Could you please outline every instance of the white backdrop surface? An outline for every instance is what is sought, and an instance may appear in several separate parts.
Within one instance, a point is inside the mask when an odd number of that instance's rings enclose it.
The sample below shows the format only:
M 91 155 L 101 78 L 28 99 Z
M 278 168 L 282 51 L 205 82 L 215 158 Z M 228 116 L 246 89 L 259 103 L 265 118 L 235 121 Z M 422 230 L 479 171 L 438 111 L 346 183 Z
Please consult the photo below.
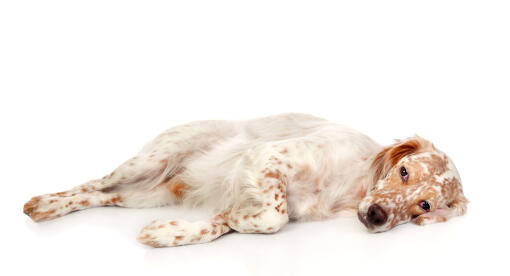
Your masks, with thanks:
M 510 5 L 508 1 L 118 1 L 0 1 L 0 148 L 2 269 L 22 275 L 127 275 L 157 273 L 180 275 L 458 275 L 466 274 L 507 275 L 509 167 L 510 24 Z M 466 215 L 442 224 L 421 227 L 408 224 L 380 234 L 369 234 L 355 216 L 319 222 L 289 224 L 279 233 L 272 235 L 253 235 L 229 234 L 209 244 L 152 250 L 134 240 L 141 227 L 156 218 L 200 218 L 204 214 L 173 208 L 142 209 L 98 208 L 74 213 L 56 220 L 35 224 L 22 214 L 22 206 L 31 196 L 64 190 L 107 173 L 139 150 L 145 142 L 170 126 L 200 119 L 243 119 L 290 111 L 308 113 L 356 128 L 383 144 L 415 134 L 428 138 L 453 158 L 461 174 L 466 195 L 471 202 Z

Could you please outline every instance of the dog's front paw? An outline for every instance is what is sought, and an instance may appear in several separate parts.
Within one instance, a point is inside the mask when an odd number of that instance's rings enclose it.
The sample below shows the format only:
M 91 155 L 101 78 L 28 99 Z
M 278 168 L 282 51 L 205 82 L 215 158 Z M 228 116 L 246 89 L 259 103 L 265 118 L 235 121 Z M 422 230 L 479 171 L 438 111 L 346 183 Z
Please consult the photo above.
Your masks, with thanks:
M 180 246 L 181 245 L 194 244 L 208 242 L 218 237 L 228 231 L 229 229 L 211 222 L 205 221 L 193 222 L 189 222 L 181 220 L 173 220 L 169 221 L 154 221 L 149 225 L 143 228 L 139 234 L 138 239 L 141 243 L 154 247 Z
M 151 246 L 156 248 L 165 247 L 166 245 L 161 244 L 158 240 L 157 236 L 156 236 L 151 233 L 147 231 L 142 230 L 137 238 L 138 241 L 146 245 Z
M 447 218 L 439 215 L 430 213 L 426 213 L 417 217 L 417 218 L 413 220 L 414 223 L 421 226 L 425 225 L 439 222 L 443 222 L 447 221 Z
M 39 202 L 41 198 L 40 196 L 37 196 L 32 198 L 26 203 L 25 204 L 23 210 L 24 214 L 31 216 L 34 211 L 38 209 L 38 202 Z
M 183 231 L 177 228 L 178 223 L 174 221 L 170 221 L 169 223 L 163 222 L 153 221 L 151 224 L 143 228 L 137 238 L 141 243 L 157 248 L 161 247 L 174 246 L 181 245 L 184 235 Z

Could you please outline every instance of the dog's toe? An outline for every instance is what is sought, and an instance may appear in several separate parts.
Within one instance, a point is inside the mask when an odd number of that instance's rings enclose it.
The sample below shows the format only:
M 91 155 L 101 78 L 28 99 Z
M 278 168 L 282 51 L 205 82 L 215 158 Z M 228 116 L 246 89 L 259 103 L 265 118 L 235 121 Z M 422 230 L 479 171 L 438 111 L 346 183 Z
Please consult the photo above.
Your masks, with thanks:
M 24 214 L 31 216 L 33 212 L 36 208 L 40 200 L 40 197 L 34 197 L 31 199 L 26 203 L 25 204 L 23 210 Z

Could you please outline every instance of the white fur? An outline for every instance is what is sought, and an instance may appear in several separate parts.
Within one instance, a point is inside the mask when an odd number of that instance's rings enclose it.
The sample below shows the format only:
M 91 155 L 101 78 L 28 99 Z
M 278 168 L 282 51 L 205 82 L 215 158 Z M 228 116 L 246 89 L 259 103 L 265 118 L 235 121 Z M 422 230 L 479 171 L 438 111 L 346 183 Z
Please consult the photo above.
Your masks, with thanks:
M 313 194 L 311 182 L 305 181 L 289 181 L 287 193 L 290 218 L 299 220 L 317 219 L 332 215 L 330 211 L 335 204 L 352 207 L 351 199 L 343 196 L 352 194 L 352 191 L 369 185 L 368 177 L 369 167 L 373 156 L 382 148 L 366 136 L 347 127 L 330 123 L 312 116 L 297 114 L 288 114 L 241 122 L 232 122 L 236 131 L 208 151 L 202 153 L 189 163 L 185 165 L 187 170 L 183 177 L 184 182 L 193 187 L 193 193 L 185 197 L 185 203 L 192 205 L 199 204 L 220 211 L 227 208 L 238 200 L 240 190 L 249 190 L 257 176 L 254 169 L 270 155 L 273 148 L 288 150 L 287 160 L 295 168 L 299 166 L 309 166 L 312 175 L 319 179 L 319 185 L 324 188 L 317 194 Z M 312 210 L 311 206 L 319 204 L 320 209 Z M 250 197 L 258 197 L 256 192 Z M 323 146 L 320 150 L 317 145 Z
M 140 241 L 153 246 L 169 246 L 205 242 L 216 238 L 232 229 L 244 233 L 273 233 L 290 220 L 310 220 L 327 218 L 346 210 L 357 210 L 362 198 L 372 186 L 371 164 L 382 147 L 366 136 L 350 128 L 308 115 L 291 113 L 244 121 L 199 121 L 169 129 L 147 144 L 139 153 L 102 179 L 91 181 L 66 192 L 35 197 L 25 205 L 24 211 L 36 221 L 58 217 L 72 211 L 95 206 L 114 205 L 136 208 L 180 204 L 191 207 L 199 206 L 214 211 L 217 215 L 209 221 L 195 222 L 178 221 L 156 222 L 143 229 L 139 237 Z M 376 188 L 384 183 L 379 181 Z

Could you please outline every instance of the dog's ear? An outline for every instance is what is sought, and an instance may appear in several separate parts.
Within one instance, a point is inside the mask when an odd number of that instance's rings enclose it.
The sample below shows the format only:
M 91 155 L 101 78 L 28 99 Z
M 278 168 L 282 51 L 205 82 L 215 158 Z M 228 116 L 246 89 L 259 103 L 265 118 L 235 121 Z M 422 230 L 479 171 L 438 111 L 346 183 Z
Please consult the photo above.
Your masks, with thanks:
M 371 169 L 373 170 L 373 182 L 375 183 L 380 179 L 382 178 L 383 174 L 383 169 L 384 171 L 386 157 L 391 148 L 392 147 L 385 147 L 377 154 L 373 161 L 371 165 Z
M 404 157 L 410 154 L 417 152 L 422 146 L 422 144 L 419 138 L 411 138 L 404 141 L 400 141 L 388 147 L 383 148 L 376 156 L 373 161 L 371 165 L 373 172 L 373 179 L 374 183 L 380 179 L 386 176 L 390 169 L 395 165 Z

